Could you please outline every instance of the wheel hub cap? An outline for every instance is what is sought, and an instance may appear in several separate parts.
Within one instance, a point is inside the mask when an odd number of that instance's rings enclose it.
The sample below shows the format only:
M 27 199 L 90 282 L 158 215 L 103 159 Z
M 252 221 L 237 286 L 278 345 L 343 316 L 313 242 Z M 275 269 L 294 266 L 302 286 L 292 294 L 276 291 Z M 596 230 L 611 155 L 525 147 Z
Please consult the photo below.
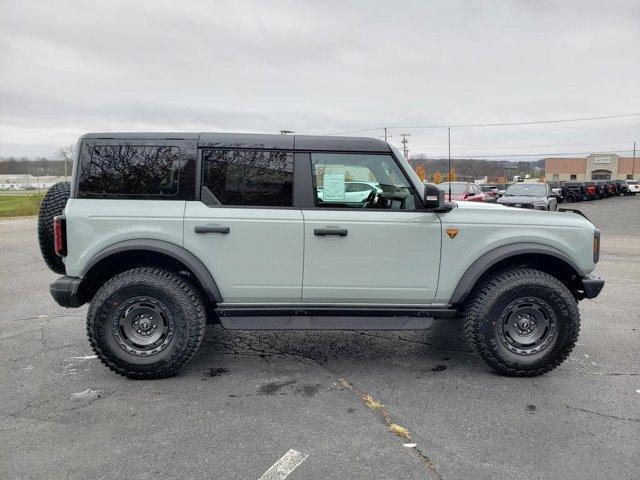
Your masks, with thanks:
M 553 310 L 544 300 L 534 297 L 525 297 L 512 302 L 503 310 L 498 323 L 498 336 L 502 344 L 510 351 L 519 355 L 530 355 L 540 352 L 551 343 L 557 332 L 557 320 Z
M 146 356 L 157 354 L 165 348 L 173 336 L 174 322 L 170 312 L 162 302 L 152 297 L 133 297 L 122 303 L 115 313 L 112 323 L 112 332 L 120 347 L 133 355 Z

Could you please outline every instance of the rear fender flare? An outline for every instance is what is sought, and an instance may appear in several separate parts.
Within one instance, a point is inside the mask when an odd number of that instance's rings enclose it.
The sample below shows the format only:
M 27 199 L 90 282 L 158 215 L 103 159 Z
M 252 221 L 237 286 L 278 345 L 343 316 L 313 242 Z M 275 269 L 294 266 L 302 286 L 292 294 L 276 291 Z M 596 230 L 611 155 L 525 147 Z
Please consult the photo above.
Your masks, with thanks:
M 160 253 L 171 257 L 183 264 L 190 270 L 202 286 L 207 296 L 212 302 L 219 303 L 223 301 L 220 291 L 212 275 L 202 261 L 190 252 L 182 247 L 173 243 L 165 241 L 152 239 L 133 239 L 118 242 L 107 247 L 99 252 L 85 265 L 80 274 L 80 278 L 84 278 L 91 269 L 101 261 L 112 255 L 128 251 L 148 251 Z

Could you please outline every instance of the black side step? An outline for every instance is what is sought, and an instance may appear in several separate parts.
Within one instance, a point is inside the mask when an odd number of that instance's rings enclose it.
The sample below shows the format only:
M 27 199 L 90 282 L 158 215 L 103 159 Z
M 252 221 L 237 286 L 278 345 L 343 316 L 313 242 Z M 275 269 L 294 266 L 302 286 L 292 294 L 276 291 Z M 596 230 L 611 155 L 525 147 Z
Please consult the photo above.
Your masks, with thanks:
M 220 307 L 215 310 L 223 327 L 229 329 L 254 330 L 401 330 L 429 329 L 434 318 L 453 317 L 458 312 L 454 309 L 442 308 L 412 308 L 396 307 L 392 308 L 332 307 L 291 308 L 273 307 L 248 308 L 243 307 Z

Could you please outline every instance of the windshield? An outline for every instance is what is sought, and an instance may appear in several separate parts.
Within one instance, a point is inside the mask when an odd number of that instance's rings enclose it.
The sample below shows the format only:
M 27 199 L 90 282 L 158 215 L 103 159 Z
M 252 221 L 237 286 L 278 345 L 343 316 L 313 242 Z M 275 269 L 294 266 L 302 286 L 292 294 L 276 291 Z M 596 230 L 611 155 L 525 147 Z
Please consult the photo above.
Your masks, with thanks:
M 505 195 L 510 196 L 546 196 L 547 191 L 546 189 L 546 185 L 538 184 L 525 184 L 521 183 L 512 185 L 506 190 Z
M 451 195 L 463 195 L 467 190 L 467 183 L 451 182 Z M 449 191 L 449 182 L 444 182 L 437 185 L 440 189 L 448 193 Z
M 387 143 L 395 155 L 398 161 L 403 167 L 412 184 L 416 190 L 417 195 L 421 198 L 425 197 L 424 196 L 424 185 L 423 183 L 405 158 L 401 150 L 396 146 L 391 143 Z

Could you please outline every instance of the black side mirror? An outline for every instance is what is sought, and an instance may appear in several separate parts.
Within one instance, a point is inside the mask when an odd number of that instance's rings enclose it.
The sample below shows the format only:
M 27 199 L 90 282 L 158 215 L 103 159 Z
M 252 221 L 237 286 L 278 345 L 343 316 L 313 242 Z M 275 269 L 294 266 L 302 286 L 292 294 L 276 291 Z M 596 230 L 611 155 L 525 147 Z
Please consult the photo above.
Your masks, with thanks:
M 439 188 L 437 185 L 429 183 L 425 183 L 425 189 L 424 194 L 423 203 L 426 209 L 431 210 L 440 209 L 444 207 L 445 201 L 445 192 Z

